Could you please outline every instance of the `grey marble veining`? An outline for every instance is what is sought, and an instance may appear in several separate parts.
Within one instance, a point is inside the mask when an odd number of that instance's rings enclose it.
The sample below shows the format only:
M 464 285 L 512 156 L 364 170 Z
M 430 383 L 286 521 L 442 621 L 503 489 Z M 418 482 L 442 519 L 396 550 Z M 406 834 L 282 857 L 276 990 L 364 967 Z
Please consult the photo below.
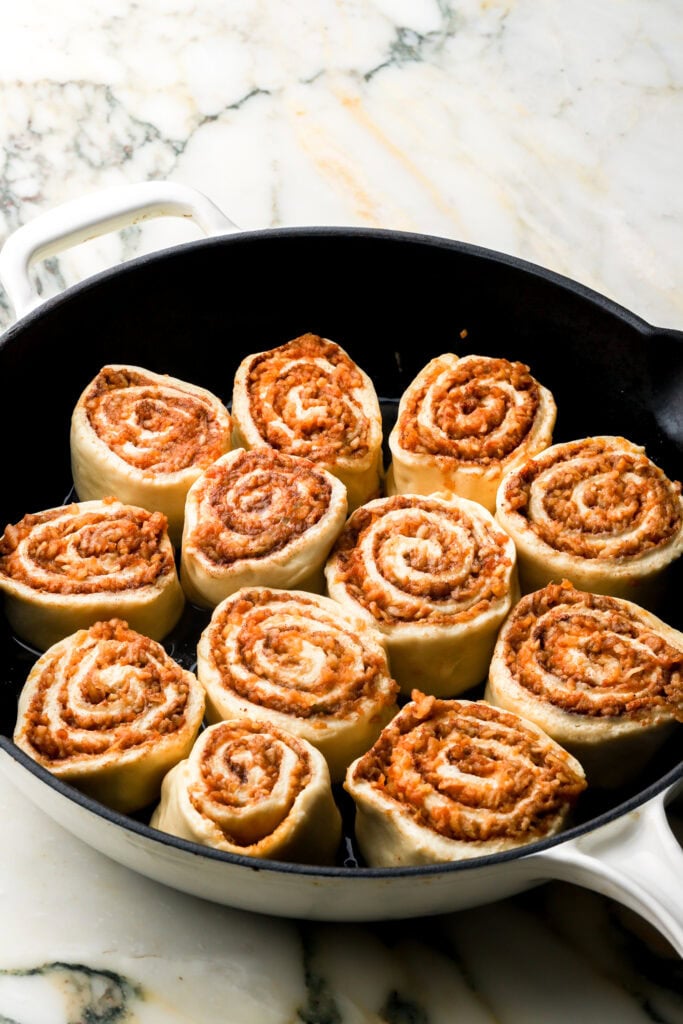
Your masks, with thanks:
M 522 256 L 591 285 L 656 323 L 676 327 L 683 312 L 681 293 L 683 202 L 678 182 L 683 146 L 680 119 L 682 12 L 672 0 L 627 0 L 617 5 L 535 3 L 380 0 L 313 7 L 242 1 L 233 4 L 160 2 L 153 5 L 84 3 L 66 18 L 48 5 L 33 0 L 5 24 L 0 65 L 2 152 L 0 156 L 0 238 L 41 211 L 84 192 L 127 181 L 166 177 L 189 182 L 202 189 L 244 228 L 313 223 L 362 224 L 441 234 Z M 94 242 L 37 271 L 45 295 L 133 254 L 191 238 L 183 225 L 165 223 Z
M 373 927 L 301 925 L 295 927 L 303 986 L 289 1006 L 281 1005 L 269 1019 L 314 1024 L 353 1024 L 357 1021 L 416 1024 L 460 1019 L 472 1024 L 542 1020 L 572 1021 L 579 1018 L 598 1022 L 616 1014 L 624 1024 L 651 1022 L 674 1024 L 683 1020 L 680 961 L 664 957 L 619 921 L 618 911 L 608 903 L 579 892 L 582 934 L 577 946 L 552 917 L 559 909 L 563 920 L 575 910 L 576 890 L 555 884 L 539 896 L 518 898 L 484 910 L 390 926 Z M 43 1019 L 49 1006 L 52 1019 L 70 1024 L 112 1024 L 117 1021 L 190 1020 L 209 1021 L 216 1011 L 196 992 L 191 1015 L 176 1012 L 152 986 L 135 980 L 111 970 L 76 963 L 54 962 L 30 968 L 0 971 L 0 1020 L 9 1024 L 29 1024 Z M 254 1016 L 248 1004 L 223 991 L 233 1021 L 267 1019 Z M 584 947 L 586 930 L 610 941 L 608 946 L 600 946 L 592 963 Z M 187 980 L 190 985 L 197 966 L 190 961 Z M 585 988 L 590 985 L 591 999 L 587 1008 Z M 529 989 L 533 979 L 534 1000 L 530 1004 Z M 615 942 L 622 955 L 614 956 Z
M 50 963 L 24 970 L 18 969 L 0 972 L 0 1004 L 3 1008 L 0 1018 L 3 1024 L 22 1024 L 36 1018 L 27 1006 L 40 1007 L 40 1014 L 44 1016 L 47 1009 L 57 1019 L 61 1018 L 73 1024 L 84 1021 L 94 1024 L 113 1024 L 118 1021 L 130 1020 L 134 1002 L 144 999 L 144 994 L 125 979 L 112 972 L 97 971 L 84 965 L 59 963 Z

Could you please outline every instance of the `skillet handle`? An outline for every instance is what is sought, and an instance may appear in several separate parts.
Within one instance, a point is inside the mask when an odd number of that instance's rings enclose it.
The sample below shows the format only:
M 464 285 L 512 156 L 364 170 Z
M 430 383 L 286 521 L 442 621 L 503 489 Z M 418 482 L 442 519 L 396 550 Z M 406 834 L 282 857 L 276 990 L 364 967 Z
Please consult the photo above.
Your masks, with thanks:
M 42 302 L 29 277 L 30 265 L 72 246 L 107 233 L 159 216 L 178 216 L 192 219 L 207 235 L 225 234 L 238 230 L 237 226 L 201 192 L 180 183 L 159 181 L 148 181 L 114 187 L 72 200 L 35 217 L 10 235 L 0 252 L 0 278 L 18 319 Z
M 682 787 L 680 783 L 658 795 L 642 806 L 596 830 L 529 857 L 541 871 L 544 879 L 561 880 L 581 885 L 618 901 L 636 912 L 657 928 L 683 958 L 683 850 L 668 824 L 665 808 L 667 803 Z

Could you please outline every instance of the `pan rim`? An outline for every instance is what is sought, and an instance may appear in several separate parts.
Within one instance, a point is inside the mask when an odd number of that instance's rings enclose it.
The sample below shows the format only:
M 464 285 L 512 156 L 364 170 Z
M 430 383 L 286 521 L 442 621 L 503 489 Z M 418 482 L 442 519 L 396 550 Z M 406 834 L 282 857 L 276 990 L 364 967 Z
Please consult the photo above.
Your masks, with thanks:
M 622 304 L 584 283 L 537 263 L 502 251 L 439 235 L 386 228 L 372 228 L 336 225 L 294 226 L 251 229 L 184 242 L 146 253 L 106 268 L 68 286 L 58 293 L 48 297 L 11 324 L 0 335 L 0 347 L 22 329 L 50 312 L 64 302 L 74 300 L 83 294 L 125 274 L 134 273 L 142 267 L 209 248 L 245 244 L 263 239 L 276 240 L 307 238 L 356 238 L 362 241 L 373 240 L 411 244 L 456 252 L 471 258 L 503 265 L 546 282 L 578 297 L 625 323 L 642 336 L 655 336 L 663 332 L 683 341 L 683 332 L 667 326 L 658 326 Z

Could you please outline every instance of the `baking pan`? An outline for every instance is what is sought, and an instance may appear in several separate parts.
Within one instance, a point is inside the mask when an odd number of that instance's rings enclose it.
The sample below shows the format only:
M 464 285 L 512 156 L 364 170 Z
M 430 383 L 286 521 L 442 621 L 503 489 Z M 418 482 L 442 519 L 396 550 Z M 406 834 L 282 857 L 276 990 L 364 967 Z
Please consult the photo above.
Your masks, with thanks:
M 69 420 L 80 391 L 105 363 L 132 363 L 207 387 L 229 404 L 235 368 L 245 355 L 281 344 L 308 331 L 336 340 L 371 375 L 380 396 L 388 433 L 402 391 L 428 359 L 445 351 L 501 356 L 529 363 L 534 375 L 553 391 L 559 409 L 555 442 L 597 434 L 621 434 L 646 447 L 648 455 L 671 477 L 679 479 L 683 446 L 683 333 L 654 326 L 584 286 L 510 256 L 442 238 L 392 231 L 334 227 L 292 228 L 240 232 L 204 195 L 178 185 L 156 181 L 97 193 L 43 214 L 10 237 L 0 255 L 0 273 L 18 317 L 0 341 L 0 377 L 5 398 L 0 407 L 4 471 L 0 518 L 4 524 L 73 498 L 69 464 Z M 586 793 L 576 824 L 556 838 L 517 850 L 469 861 L 416 868 L 371 869 L 362 866 L 353 839 L 352 814 L 339 794 L 348 829 L 336 866 L 328 868 L 260 861 L 207 849 L 149 828 L 145 812 L 130 818 L 114 812 L 58 780 L 19 751 L 12 742 L 17 695 L 37 654 L 13 637 L 4 619 L 0 623 L 0 766 L 20 790 L 60 824 L 109 857 L 163 883 L 210 900 L 258 912 L 325 920 L 397 919 L 450 911 L 500 899 L 554 877 L 586 886 L 621 901 L 651 921 L 683 953 L 682 853 L 667 822 L 666 805 L 681 788 L 680 733 L 631 786 L 609 793 Z M 32 284 L 30 264 L 85 238 L 155 215 L 192 216 L 208 237 L 148 255 L 99 274 L 42 303 Z M 164 645 L 184 666 L 194 668 L 196 640 L 209 615 L 190 606 Z M 680 604 L 672 595 L 660 615 L 679 630 L 683 625 Z M 671 595 L 680 592 L 680 566 L 671 580 Z

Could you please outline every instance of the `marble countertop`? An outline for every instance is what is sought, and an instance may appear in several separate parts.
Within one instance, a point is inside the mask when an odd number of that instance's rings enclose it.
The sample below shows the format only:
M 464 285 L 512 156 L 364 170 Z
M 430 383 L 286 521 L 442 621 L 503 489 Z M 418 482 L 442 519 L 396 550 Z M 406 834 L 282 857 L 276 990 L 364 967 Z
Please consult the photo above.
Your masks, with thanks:
M 674 0 L 621 0 L 617 3 L 516 0 L 378 0 L 280 4 L 254 0 L 83 1 L 67 8 L 41 0 L 26 0 L 5 15 L 0 40 L 0 240 L 39 214 L 71 199 L 109 186 L 157 178 L 198 187 L 243 228 L 314 224 L 378 226 L 456 238 L 519 256 L 581 281 L 659 326 L 683 328 L 683 58 L 683 8 Z M 20 1024 L 99 1022 L 388 1022 L 402 1024 L 458 1020 L 473 1024 L 552 1022 L 683 1022 L 680 962 L 652 930 L 618 904 L 569 884 L 554 883 L 502 902 L 444 917 L 371 925 L 314 924 L 267 918 L 200 902 L 144 879 L 88 848 L 34 808 L 0 775 L 2 927 L 0 931 L 0 1020 Z M 167 218 L 86 243 L 38 266 L 35 281 L 45 297 L 123 259 L 198 237 L 196 226 Z M 0 329 L 13 322 L 11 306 L 0 289 Z

